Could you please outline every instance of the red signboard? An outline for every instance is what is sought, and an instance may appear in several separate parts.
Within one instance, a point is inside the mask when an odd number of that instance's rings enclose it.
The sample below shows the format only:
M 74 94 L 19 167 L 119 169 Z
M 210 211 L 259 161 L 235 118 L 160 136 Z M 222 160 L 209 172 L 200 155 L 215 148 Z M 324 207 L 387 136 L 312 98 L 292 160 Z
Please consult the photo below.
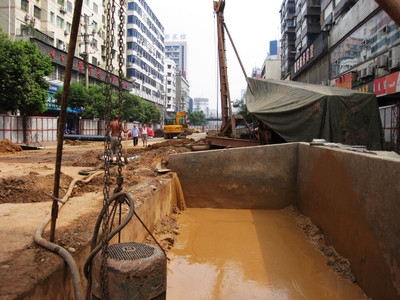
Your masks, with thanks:
M 386 90 L 387 94 L 390 94 L 395 93 L 400 91 L 399 72 L 395 72 L 397 73 L 390 74 L 386 76 Z
M 335 86 L 341 88 L 352 89 L 352 74 L 350 73 L 347 74 L 340 77 L 335 80 Z
M 386 95 L 386 76 L 379 78 L 374 80 L 374 92 L 376 96 L 381 96 Z

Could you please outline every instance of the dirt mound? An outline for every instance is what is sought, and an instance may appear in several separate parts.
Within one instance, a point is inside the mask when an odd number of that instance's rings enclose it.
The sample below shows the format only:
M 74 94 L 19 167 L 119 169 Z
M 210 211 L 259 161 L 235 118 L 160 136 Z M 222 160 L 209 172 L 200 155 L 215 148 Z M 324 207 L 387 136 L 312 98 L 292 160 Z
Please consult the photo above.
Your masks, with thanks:
M 75 159 L 75 160 L 70 164 L 74 166 L 89 167 L 94 167 L 98 166 L 103 163 L 104 165 L 104 161 L 101 156 L 105 155 L 100 151 L 91 150 L 86 152 L 81 156 Z
M 73 140 L 65 139 L 64 142 L 65 144 L 73 146 L 79 146 L 86 145 L 90 142 L 86 141 L 78 140 Z
M 38 202 L 53 201 L 47 194 L 53 194 L 52 192 L 54 185 L 54 175 L 41 176 L 37 173 L 32 171 L 26 176 L 22 176 L 18 177 L 14 176 L 0 179 L 0 203 L 27 203 Z M 60 190 L 59 194 L 60 198 L 65 194 L 72 179 L 72 178 L 64 174 L 61 174 L 60 181 Z
M 154 229 L 153 236 L 147 237 L 146 242 L 150 244 L 155 244 L 153 245 L 159 244 L 163 250 L 167 252 L 172 249 L 175 243 L 175 239 L 178 234 L 179 236 L 179 230 L 178 219 L 173 215 L 166 215 L 161 221 L 156 224 Z M 179 214 L 180 212 L 174 207 L 174 214 Z
M 0 141 L 0 153 L 12 153 L 22 151 L 22 148 L 18 145 L 16 145 L 12 143 L 7 139 L 4 139 Z

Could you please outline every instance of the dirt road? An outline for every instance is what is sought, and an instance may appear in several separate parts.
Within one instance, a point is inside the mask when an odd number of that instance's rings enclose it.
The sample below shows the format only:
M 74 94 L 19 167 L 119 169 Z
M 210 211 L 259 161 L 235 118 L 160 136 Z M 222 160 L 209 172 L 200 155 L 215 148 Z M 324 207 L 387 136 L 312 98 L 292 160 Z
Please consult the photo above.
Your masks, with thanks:
M 45 218 L 51 213 L 52 199 L 49 195 L 53 194 L 56 151 L 56 145 L 47 145 L 39 150 L 12 151 L 3 139 L 0 143 L 0 224 L 2 229 L 0 233 L 0 278 L 3 283 L 10 282 L 14 284 L 1 284 L 0 289 L 0 299 L 15 299 L 19 295 L 42 280 L 44 275 L 54 266 L 56 255 L 37 245 L 33 240 L 34 233 Z M 75 141 L 66 141 L 63 146 L 59 199 L 64 197 L 73 178 L 85 178 L 78 173 L 83 170 L 98 170 L 101 174 L 85 185 L 78 181 L 71 194 L 75 201 L 68 202 L 57 220 L 56 237 L 56 243 L 72 252 L 79 252 L 80 247 L 91 239 L 93 228 L 88 228 L 87 224 L 93 224 L 102 206 L 104 179 L 103 170 L 104 142 Z M 205 137 L 201 134 L 193 134 L 191 138 L 168 140 L 157 138 L 149 141 L 149 146 L 145 148 L 141 146 L 134 147 L 131 140 L 121 142 L 123 155 L 133 159 L 123 166 L 124 185 L 128 186 L 139 185 L 157 185 L 159 176 L 168 176 L 156 173 L 156 167 L 161 163 L 166 165 L 170 154 L 191 151 L 191 145 Z M 112 188 L 116 187 L 117 168 L 113 166 L 110 170 L 110 179 Z M 49 235 L 48 225 L 43 234 L 46 239 Z

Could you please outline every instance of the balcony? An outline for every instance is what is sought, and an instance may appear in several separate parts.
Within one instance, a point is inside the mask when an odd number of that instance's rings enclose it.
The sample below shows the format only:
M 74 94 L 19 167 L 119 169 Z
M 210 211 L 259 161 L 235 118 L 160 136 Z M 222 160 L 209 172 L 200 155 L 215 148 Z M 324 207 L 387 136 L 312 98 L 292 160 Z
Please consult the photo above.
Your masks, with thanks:
M 20 35 L 21 38 L 24 39 L 24 37 L 33 37 L 45 43 L 52 45 L 54 44 L 54 37 L 39 30 L 30 25 L 27 25 L 21 24 Z
M 308 17 L 309 16 L 319 16 L 321 12 L 320 6 L 307 6 L 304 10 L 302 9 L 301 13 L 301 17 L 304 18 Z
M 336 17 L 336 18 L 342 14 L 343 14 L 350 10 L 357 2 L 357 0 L 343 0 L 338 3 L 338 4 L 334 9 L 334 14 Z

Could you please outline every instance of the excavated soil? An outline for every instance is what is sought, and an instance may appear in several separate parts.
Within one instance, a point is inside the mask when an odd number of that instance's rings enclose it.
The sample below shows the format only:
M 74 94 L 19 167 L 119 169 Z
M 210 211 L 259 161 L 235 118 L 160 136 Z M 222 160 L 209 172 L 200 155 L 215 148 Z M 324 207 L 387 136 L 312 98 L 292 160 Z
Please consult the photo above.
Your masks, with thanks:
M 1 284 L 0 289 L 0 299 L 24 298 L 20 291 L 28 290 L 46 278 L 42 277 L 56 265 L 56 255 L 36 244 L 33 240 L 33 234 L 44 218 L 50 214 L 53 200 L 54 174 L 56 158 L 56 145 L 54 144 L 33 150 L 25 150 L 5 139 L 0 142 L 0 211 L 2 231 L 0 235 L 0 279 L 3 283 L 12 282 L 14 284 Z M 105 178 L 104 173 L 104 160 L 105 146 L 103 142 L 75 141 L 66 140 L 63 145 L 59 192 L 59 199 L 65 198 L 71 182 L 75 177 L 96 171 L 102 173 L 87 183 L 78 180 L 68 198 L 102 196 Z M 158 167 L 168 168 L 168 155 L 191 151 L 191 144 L 202 142 L 199 135 L 196 140 L 192 138 L 168 140 L 160 139 L 149 140 L 147 148 L 140 146 L 133 147 L 132 141 L 122 141 L 122 157 L 129 161 L 121 166 L 121 171 L 124 178 L 123 186 L 133 186 L 143 182 L 145 186 L 159 184 L 157 178 L 164 175 L 157 172 Z M 92 238 L 93 228 L 88 228 L 86 224 L 94 224 L 100 212 L 93 206 L 87 205 L 85 201 L 75 200 L 76 209 L 84 212 L 84 217 L 70 216 L 63 210 L 61 219 L 70 219 L 69 225 L 58 220 L 54 242 L 71 252 L 78 252 L 85 243 Z M 172 247 L 178 227 L 175 216 L 167 216 L 157 225 L 154 235 L 166 251 Z M 112 191 L 117 186 L 116 179 L 119 172 L 118 165 L 112 164 L 109 171 L 109 185 Z M 48 239 L 48 229 L 44 234 L 44 238 Z
M 19 223 L 23 224 L 29 221 L 29 215 L 39 215 L 44 217 L 50 212 L 53 192 L 56 151 L 55 145 L 34 150 L 23 150 L 19 145 L 14 145 L 7 140 L 1 140 L 0 145 L 0 216 L 10 217 L 10 211 L 9 205 L 21 205 L 10 227 L 15 228 L 15 234 L 1 234 L 0 253 L 0 278 L 2 282 L 14 282 L 13 285 L 1 285 L 0 290 L 0 299 L 14 299 L 5 295 L 12 295 L 12 289 L 23 290 L 43 279 L 42 275 L 51 268 L 57 256 L 47 250 L 35 244 L 32 238 L 33 232 L 18 232 Z M 158 176 L 164 176 L 157 172 L 157 168 L 168 168 L 168 159 L 171 154 L 191 151 L 192 144 L 204 143 L 203 136 L 196 138 L 173 140 L 154 139 L 149 141 L 149 146 L 145 148 L 138 146 L 133 148 L 132 141 L 122 141 L 122 155 L 127 163 L 123 165 L 121 169 L 124 177 L 124 184 L 131 186 L 145 182 L 156 185 Z M 64 197 L 75 174 L 96 171 L 103 171 L 105 147 L 104 142 L 72 141 L 65 141 L 63 147 L 59 197 Z M 295 208 L 290 207 L 291 213 L 309 240 L 316 248 L 327 256 L 327 262 L 340 276 L 354 281 L 348 261 L 337 254 L 333 248 L 325 245 L 323 237 L 318 228 L 314 226 L 308 218 L 298 213 Z M 75 219 L 73 229 L 63 226 L 57 229 L 56 243 L 72 252 L 78 251 L 83 244 L 91 238 L 92 230 L 85 225 L 89 222 L 94 222 L 98 215 L 98 211 L 93 211 L 82 218 Z M 179 233 L 179 210 L 175 209 L 174 214 L 169 216 L 165 216 L 161 222 L 155 226 L 154 235 L 166 252 L 173 247 L 176 237 Z M 95 177 L 88 183 L 78 182 L 69 197 L 76 197 L 93 193 L 103 193 L 105 175 Z M 110 186 L 115 186 L 119 167 L 115 164 L 110 170 Z M 39 212 L 29 211 L 30 207 L 24 207 L 31 203 L 43 203 Z M 148 238 L 148 242 L 154 242 L 152 238 Z

